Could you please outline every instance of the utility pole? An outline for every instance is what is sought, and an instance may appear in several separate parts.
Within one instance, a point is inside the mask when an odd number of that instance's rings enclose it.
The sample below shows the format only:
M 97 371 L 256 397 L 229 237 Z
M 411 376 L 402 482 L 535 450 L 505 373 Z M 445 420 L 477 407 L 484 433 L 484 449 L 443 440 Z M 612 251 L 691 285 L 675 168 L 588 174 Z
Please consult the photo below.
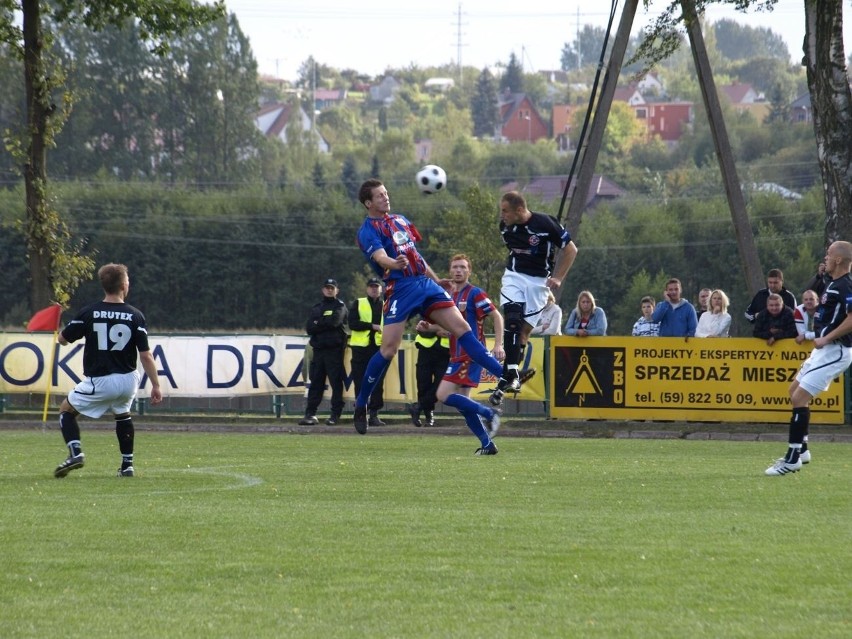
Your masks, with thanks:
M 749 293 L 754 296 L 763 286 L 763 275 L 757 252 L 753 233 L 746 209 L 745 201 L 734 161 L 733 155 L 704 41 L 700 22 L 696 12 L 694 0 L 681 0 L 681 5 L 704 103 L 706 109 L 717 157 L 731 214 L 741 261 Z
M 694 0 L 680 0 L 698 78 L 709 121 L 736 237 L 741 264 L 750 294 L 754 295 L 763 285 L 763 275 L 735 164 L 703 38 Z M 586 146 L 582 149 L 578 148 L 575 153 L 583 153 L 575 187 L 568 208 L 566 226 L 573 237 L 578 237 L 583 210 L 590 187 L 602 140 L 635 14 L 639 0 L 626 0 L 605 75 L 601 92 L 590 128 Z
M 575 153 L 583 153 L 576 184 L 568 209 L 566 223 L 572 237 L 578 236 L 583 211 L 591 184 L 616 87 L 626 51 L 635 14 L 639 0 L 626 0 L 604 77 L 601 92 L 593 117 L 585 148 L 576 148 Z
M 459 2 L 457 16 L 457 74 L 460 87 L 462 83 L 462 54 L 461 47 L 462 49 L 461 36 L 462 36 L 461 29 L 461 18 L 462 6 Z

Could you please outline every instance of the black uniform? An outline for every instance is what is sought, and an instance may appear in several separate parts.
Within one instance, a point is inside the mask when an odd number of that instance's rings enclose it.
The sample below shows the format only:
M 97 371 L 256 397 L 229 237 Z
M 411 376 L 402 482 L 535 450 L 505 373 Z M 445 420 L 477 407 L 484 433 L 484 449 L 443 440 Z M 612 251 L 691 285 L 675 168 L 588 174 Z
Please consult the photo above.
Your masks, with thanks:
M 828 283 L 824 292 L 821 297 L 820 303 L 815 314 L 814 322 L 817 327 L 817 336 L 826 335 L 839 326 L 852 310 L 852 275 L 844 273 L 844 275 Z M 852 333 L 848 333 L 834 341 L 845 347 L 852 347 Z
M 83 364 L 84 374 L 88 377 L 100 377 L 112 374 L 123 374 L 135 371 L 137 367 L 137 352 L 149 350 L 145 316 L 130 304 L 99 301 L 85 308 L 65 326 L 62 332 L 63 336 L 70 344 L 85 337 Z
M 347 317 L 347 309 L 344 303 L 336 298 L 324 297 L 321 302 L 312 307 L 306 326 L 306 332 L 310 337 L 310 344 L 314 350 L 310 373 L 311 386 L 309 390 L 305 415 L 314 416 L 321 402 L 327 377 L 332 392 L 331 401 L 331 416 L 339 418 L 344 408 L 343 391 L 345 375 L 344 364 L 344 355 L 346 344 L 346 333 L 344 329 Z

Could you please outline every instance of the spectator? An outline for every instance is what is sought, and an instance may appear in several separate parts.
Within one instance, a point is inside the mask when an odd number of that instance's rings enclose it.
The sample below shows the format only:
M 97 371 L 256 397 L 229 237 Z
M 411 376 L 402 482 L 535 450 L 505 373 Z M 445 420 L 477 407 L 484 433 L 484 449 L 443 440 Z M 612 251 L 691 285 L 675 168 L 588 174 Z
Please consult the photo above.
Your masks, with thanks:
M 681 283 L 677 278 L 672 278 L 667 282 L 663 300 L 656 306 L 652 315 L 652 321 L 659 323 L 659 337 L 694 337 L 697 325 L 697 319 L 695 310 L 691 303 L 681 298 L 682 288 Z
M 415 346 L 418 351 L 416 367 L 417 402 L 409 407 L 412 423 L 417 427 L 425 426 L 430 427 L 435 425 L 434 411 L 437 400 L 436 393 L 449 363 L 450 333 L 436 324 L 421 320 L 416 324 L 416 331 Z M 420 415 L 421 411 L 424 415 L 425 421 L 421 420 Z
M 310 386 L 304 417 L 298 424 L 303 425 L 314 425 L 318 423 L 316 412 L 322 400 L 327 378 L 332 393 L 330 417 L 326 421 L 327 426 L 339 423 L 344 406 L 343 391 L 345 374 L 344 369 L 344 357 L 347 336 L 344 328 L 347 318 L 347 309 L 344 303 L 337 298 L 338 288 L 336 280 L 329 278 L 324 281 L 322 288 L 323 300 L 312 307 L 306 325 L 306 331 L 309 336 L 313 354 L 310 373 Z
M 606 315 L 602 308 L 597 307 L 593 296 L 590 292 L 583 290 L 578 296 L 577 306 L 570 313 L 564 329 L 564 334 L 578 337 L 595 336 L 605 336 L 608 327 Z
M 796 326 L 792 309 L 784 305 L 783 299 L 780 294 L 772 293 L 766 299 L 766 309 L 760 312 L 755 319 L 753 333 L 754 337 L 766 340 L 768 346 L 781 339 L 797 337 Z
M 819 263 L 816 275 L 809 281 L 805 287 L 805 290 L 811 290 L 815 292 L 818 300 L 821 298 L 827 286 L 832 280 L 831 275 L 826 272 L 826 267 L 825 260 Z
M 709 299 L 712 292 L 711 288 L 703 288 L 699 291 L 698 300 L 698 305 L 696 309 L 697 317 L 700 320 L 701 315 L 705 312 L 709 310 Z
M 367 283 L 367 296 L 356 299 L 352 304 L 348 313 L 350 331 L 351 371 L 356 397 L 359 393 L 368 362 L 380 350 L 383 324 L 382 315 L 383 310 L 382 283 L 378 277 L 371 277 Z M 368 426 L 384 426 L 385 422 L 381 420 L 378 414 L 383 407 L 384 371 L 368 401 Z
M 815 316 L 819 301 L 817 293 L 812 290 L 807 290 L 803 293 L 802 304 L 798 305 L 794 311 L 794 319 L 797 331 L 796 342 L 800 344 L 807 340 L 814 340 L 817 329 L 815 325 Z
M 707 311 L 699 316 L 696 331 L 695 333 L 696 337 L 728 337 L 732 319 L 727 310 L 729 305 L 729 299 L 725 293 L 720 289 L 715 289 L 710 295 Z
M 657 337 L 659 334 L 659 323 L 653 322 L 652 317 L 655 307 L 655 299 L 650 296 L 646 296 L 641 299 L 641 307 L 642 315 L 633 326 L 632 332 L 632 336 L 647 337 Z
M 795 295 L 783 286 L 783 272 L 779 269 L 771 269 L 767 275 L 767 287 L 758 291 L 747 308 L 744 314 L 746 319 L 753 324 L 758 313 L 766 309 L 768 297 L 772 294 L 779 294 L 782 298 L 782 303 L 792 310 L 797 306 Z
M 562 310 L 556 302 L 555 297 L 552 291 L 548 290 L 547 297 L 547 301 L 540 315 L 539 322 L 531 331 L 531 335 L 561 335 Z

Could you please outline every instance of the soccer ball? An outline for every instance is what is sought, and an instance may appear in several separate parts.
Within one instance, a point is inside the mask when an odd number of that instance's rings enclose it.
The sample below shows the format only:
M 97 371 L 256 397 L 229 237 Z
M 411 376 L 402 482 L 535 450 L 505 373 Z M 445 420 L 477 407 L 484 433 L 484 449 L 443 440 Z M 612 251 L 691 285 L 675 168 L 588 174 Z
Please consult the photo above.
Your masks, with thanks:
M 447 177 L 445 171 L 440 167 L 436 165 L 425 165 L 416 175 L 416 180 L 419 188 L 425 194 L 432 194 L 444 189 L 446 187 Z

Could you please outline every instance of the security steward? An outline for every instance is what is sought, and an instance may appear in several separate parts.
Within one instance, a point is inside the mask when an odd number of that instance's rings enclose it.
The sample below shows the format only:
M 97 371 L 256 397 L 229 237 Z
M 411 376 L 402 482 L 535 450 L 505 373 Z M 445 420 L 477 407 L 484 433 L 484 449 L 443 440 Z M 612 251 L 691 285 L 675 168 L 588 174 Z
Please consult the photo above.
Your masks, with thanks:
M 351 348 L 351 371 L 356 397 L 359 393 L 368 362 L 380 348 L 382 336 L 383 314 L 382 281 L 372 276 L 367 283 L 367 296 L 356 299 L 349 308 L 349 327 L 351 332 L 349 344 Z M 382 426 L 387 425 L 380 418 L 378 413 L 384 406 L 383 398 L 384 372 L 368 401 L 368 426 Z
M 318 423 L 316 412 L 322 400 L 327 378 L 331 391 L 331 416 L 324 422 L 328 425 L 335 425 L 339 423 L 344 406 L 343 393 L 345 376 L 344 359 L 347 337 L 345 329 L 348 313 L 346 305 L 337 298 L 338 285 L 335 279 L 330 278 L 325 280 L 322 286 L 323 300 L 312 307 L 306 325 L 306 329 L 313 352 L 310 374 L 310 385 L 304 418 L 298 424 L 303 425 L 314 425 Z
M 417 330 L 417 335 L 414 340 L 418 353 L 416 367 L 417 403 L 410 405 L 409 410 L 412 422 L 417 427 L 425 426 L 430 427 L 435 425 L 434 411 L 437 400 L 436 392 L 449 364 L 449 356 L 450 334 L 436 324 L 430 324 L 430 331 Z M 421 411 L 425 419 L 421 420 Z

